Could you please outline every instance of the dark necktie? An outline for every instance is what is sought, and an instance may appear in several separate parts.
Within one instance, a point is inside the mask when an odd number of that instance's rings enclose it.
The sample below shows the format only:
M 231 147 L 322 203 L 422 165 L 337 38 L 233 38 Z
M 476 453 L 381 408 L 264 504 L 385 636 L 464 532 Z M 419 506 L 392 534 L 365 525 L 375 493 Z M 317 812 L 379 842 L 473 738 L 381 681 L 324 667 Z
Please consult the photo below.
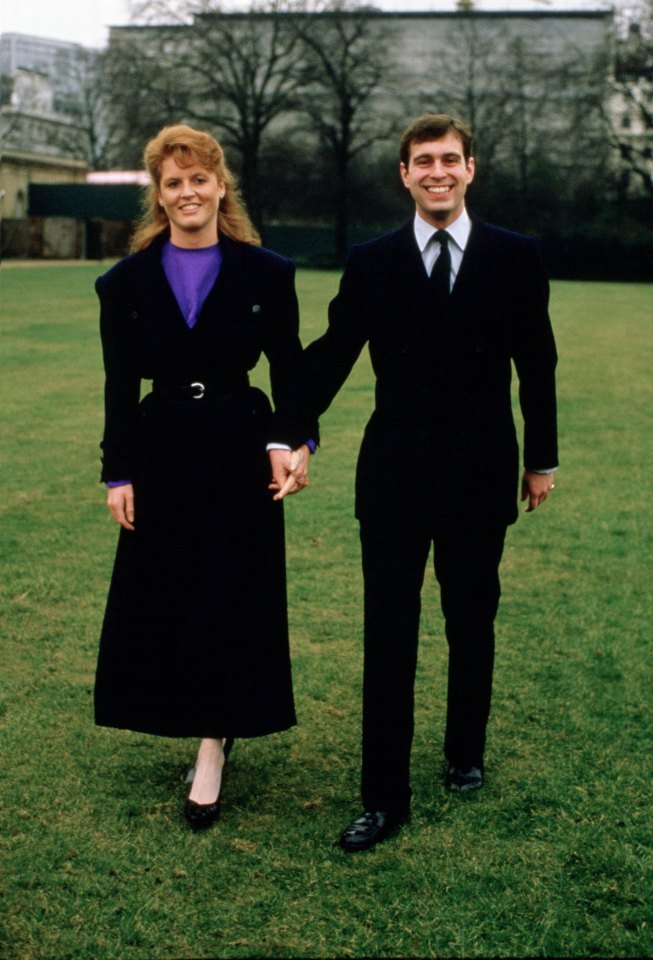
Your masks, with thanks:
M 448 245 L 450 237 L 446 231 L 442 230 L 438 230 L 434 235 L 435 239 L 440 245 L 440 252 L 430 276 L 431 284 L 438 300 L 444 300 L 449 296 L 450 290 L 451 260 L 450 250 Z

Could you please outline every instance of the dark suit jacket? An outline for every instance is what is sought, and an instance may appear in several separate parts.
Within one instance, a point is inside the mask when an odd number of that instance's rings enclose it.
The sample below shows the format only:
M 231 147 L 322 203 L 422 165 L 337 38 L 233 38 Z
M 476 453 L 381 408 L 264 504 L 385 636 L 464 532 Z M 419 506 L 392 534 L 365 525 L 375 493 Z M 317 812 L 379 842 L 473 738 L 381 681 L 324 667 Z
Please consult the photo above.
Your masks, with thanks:
M 307 379 L 311 413 L 317 416 L 328 407 L 367 341 L 376 378 L 376 407 L 366 428 L 357 467 L 356 513 L 359 518 L 390 521 L 447 520 L 464 513 L 508 523 L 516 520 L 519 471 L 517 441 L 511 406 L 511 360 L 519 376 L 521 408 L 524 420 L 524 463 L 529 470 L 557 466 L 555 383 L 556 350 L 548 314 L 548 285 L 536 245 L 531 239 L 473 219 L 472 230 L 455 285 L 445 310 L 436 308 L 411 223 L 397 231 L 352 249 L 336 296 L 329 308 L 329 330 L 306 351 Z
M 187 327 L 161 264 L 161 250 L 165 236 L 154 241 L 148 248 L 122 260 L 95 283 L 102 307 L 100 320 L 106 375 L 103 480 L 132 479 L 134 467 L 134 435 L 141 379 L 153 379 L 155 384 L 179 386 L 195 381 L 230 386 L 237 392 L 247 386 L 247 372 L 255 366 L 263 351 L 269 360 L 275 415 L 269 426 L 269 439 L 296 447 L 316 431 L 304 422 L 297 395 L 297 372 L 301 364 L 302 349 L 298 334 L 298 308 L 294 285 L 294 264 L 270 251 L 220 237 L 223 260 L 219 277 L 209 294 L 193 329 Z

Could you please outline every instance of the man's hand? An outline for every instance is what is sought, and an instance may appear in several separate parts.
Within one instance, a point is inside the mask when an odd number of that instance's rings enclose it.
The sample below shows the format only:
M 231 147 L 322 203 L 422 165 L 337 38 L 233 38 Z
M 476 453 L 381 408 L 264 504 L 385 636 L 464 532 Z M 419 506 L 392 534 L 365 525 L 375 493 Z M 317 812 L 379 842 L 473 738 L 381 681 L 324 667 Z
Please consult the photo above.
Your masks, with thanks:
M 554 488 L 554 473 L 549 473 L 543 474 L 524 471 L 522 478 L 521 489 L 521 502 L 528 500 L 528 506 L 525 511 L 530 513 L 546 500 L 549 492 Z
M 308 463 L 310 455 L 310 451 L 307 445 L 303 445 L 294 451 L 274 449 L 269 451 L 272 475 L 272 479 L 268 489 L 277 491 L 272 500 L 282 500 L 286 495 L 297 493 L 308 484 Z
M 109 488 L 107 494 L 107 504 L 111 514 L 116 521 L 124 528 L 131 531 L 135 530 L 134 523 L 135 516 L 134 505 L 134 490 L 132 484 L 125 484 L 117 487 Z

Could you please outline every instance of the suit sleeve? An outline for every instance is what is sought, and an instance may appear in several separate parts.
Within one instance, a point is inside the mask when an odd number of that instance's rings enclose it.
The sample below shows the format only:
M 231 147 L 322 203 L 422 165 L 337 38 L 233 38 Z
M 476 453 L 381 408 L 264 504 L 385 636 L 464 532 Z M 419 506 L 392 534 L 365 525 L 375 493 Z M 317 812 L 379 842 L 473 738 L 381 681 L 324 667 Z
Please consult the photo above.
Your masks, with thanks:
M 523 456 L 525 470 L 538 470 L 556 467 L 558 462 L 555 372 L 557 363 L 557 352 L 548 310 L 549 286 L 537 247 L 533 242 L 528 247 L 521 266 L 517 298 L 517 309 L 513 319 L 511 351 L 519 379 L 519 398 L 524 424 Z
M 299 333 L 299 312 L 295 286 L 295 266 L 287 260 L 275 274 L 272 299 L 273 305 L 271 322 L 266 325 L 264 337 L 263 350 L 269 362 L 271 388 L 274 410 L 268 440 L 287 444 L 295 449 L 309 439 L 318 440 L 318 424 L 310 415 L 303 389 L 304 379 L 303 374 L 304 358 Z
M 365 290 L 366 276 L 363 266 L 363 258 L 358 249 L 354 247 L 346 264 L 337 295 L 329 304 L 328 327 L 326 332 L 306 349 L 304 371 L 308 406 L 316 420 L 329 406 L 351 371 L 368 337 Z
M 104 400 L 105 404 L 105 423 L 102 443 L 102 464 L 101 481 L 128 480 L 134 476 L 135 461 L 134 456 L 136 420 L 140 393 L 140 372 L 133 338 L 130 334 L 131 311 L 111 283 L 101 276 L 95 284 L 100 301 L 100 328 L 105 374 Z

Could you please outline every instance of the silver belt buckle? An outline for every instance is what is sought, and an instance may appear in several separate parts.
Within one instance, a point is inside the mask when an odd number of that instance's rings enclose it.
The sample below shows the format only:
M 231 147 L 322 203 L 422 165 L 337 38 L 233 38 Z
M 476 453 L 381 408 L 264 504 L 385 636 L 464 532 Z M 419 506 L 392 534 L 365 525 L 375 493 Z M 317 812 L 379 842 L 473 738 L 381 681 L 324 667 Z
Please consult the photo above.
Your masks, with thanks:
M 201 399 L 205 394 L 205 385 L 200 382 L 192 382 L 190 386 L 191 391 L 195 391 L 191 395 L 192 399 Z

